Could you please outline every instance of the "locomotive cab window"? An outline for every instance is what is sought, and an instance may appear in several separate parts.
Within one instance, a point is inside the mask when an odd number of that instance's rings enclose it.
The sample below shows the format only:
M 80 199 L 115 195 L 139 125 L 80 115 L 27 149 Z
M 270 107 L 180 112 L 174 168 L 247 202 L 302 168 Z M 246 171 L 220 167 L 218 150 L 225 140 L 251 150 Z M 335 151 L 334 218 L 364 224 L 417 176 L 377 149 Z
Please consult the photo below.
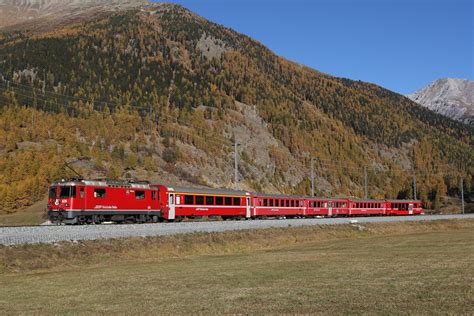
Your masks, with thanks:
M 104 189 L 94 189 L 94 197 L 97 198 L 105 198 L 106 196 L 106 190 Z
M 56 196 L 57 188 L 55 187 L 50 187 L 49 194 L 49 198 L 56 199 L 57 195 Z
M 60 187 L 60 198 L 66 198 L 75 197 L 76 195 L 76 187 L 68 186 L 64 186 Z
M 135 197 L 137 200 L 141 200 L 145 199 L 145 191 L 135 191 Z

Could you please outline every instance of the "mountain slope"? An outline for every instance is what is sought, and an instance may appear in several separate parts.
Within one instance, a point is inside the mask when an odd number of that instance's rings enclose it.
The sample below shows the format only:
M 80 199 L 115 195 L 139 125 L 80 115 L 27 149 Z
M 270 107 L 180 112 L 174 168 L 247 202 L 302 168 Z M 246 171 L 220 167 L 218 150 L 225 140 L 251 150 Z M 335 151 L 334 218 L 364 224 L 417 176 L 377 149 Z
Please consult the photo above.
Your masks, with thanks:
M 437 80 L 416 92 L 407 96 L 410 99 L 435 112 L 466 124 L 474 125 L 474 82 L 464 79 L 446 78 Z
M 0 29 L 9 30 L 33 30 L 37 31 L 52 30 L 63 25 L 68 25 L 90 19 L 106 15 L 108 13 L 137 7 L 147 5 L 149 1 L 143 0 L 4 0 L 0 2 Z
M 309 160 L 314 156 L 317 193 L 327 195 L 362 195 L 363 168 L 368 165 L 370 193 L 372 197 L 404 197 L 409 195 L 413 168 L 417 169 L 419 194 L 424 201 L 434 203 L 449 190 L 457 190 L 459 175 L 463 174 L 471 187 L 473 159 L 473 129 L 425 109 L 405 97 L 372 84 L 333 77 L 283 59 L 249 37 L 208 21 L 179 6 L 170 4 L 153 4 L 129 10 L 125 9 L 48 31 L 5 32 L 0 37 L 0 77 L 2 142 L 0 168 L 3 172 L 1 182 L 6 195 L 13 196 L 28 184 L 18 174 L 27 178 L 28 170 L 34 170 L 42 174 L 34 183 L 68 173 L 61 169 L 61 161 L 86 156 L 92 159 L 77 165 L 87 175 L 118 177 L 138 177 L 166 183 L 189 182 L 209 186 L 232 187 L 233 143 L 239 141 L 239 174 L 241 180 L 237 187 L 261 191 L 309 194 Z

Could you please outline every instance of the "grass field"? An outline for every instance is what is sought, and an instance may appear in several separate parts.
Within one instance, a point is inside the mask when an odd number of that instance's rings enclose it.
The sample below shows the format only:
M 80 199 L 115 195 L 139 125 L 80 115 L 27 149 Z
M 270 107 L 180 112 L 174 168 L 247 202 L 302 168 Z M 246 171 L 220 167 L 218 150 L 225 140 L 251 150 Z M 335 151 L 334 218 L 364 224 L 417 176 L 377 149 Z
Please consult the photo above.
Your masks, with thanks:
M 89 242 L 69 244 L 11 247 L 0 248 L 3 271 L 0 275 L 0 313 L 105 313 L 109 314 L 186 313 L 396 313 L 474 313 L 474 221 L 444 221 L 420 223 L 393 223 L 273 229 L 257 231 L 199 234 L 181 236 Z
M 47 202 L 45 199 L 34 204 L 23 210 L 18 211 L 14 213 L 8 214 L 4 214 L 0 213 L 0 226 L 30 225 L 38 225 L 42 223 L 46 220 L 46 214 L 45 210 Z

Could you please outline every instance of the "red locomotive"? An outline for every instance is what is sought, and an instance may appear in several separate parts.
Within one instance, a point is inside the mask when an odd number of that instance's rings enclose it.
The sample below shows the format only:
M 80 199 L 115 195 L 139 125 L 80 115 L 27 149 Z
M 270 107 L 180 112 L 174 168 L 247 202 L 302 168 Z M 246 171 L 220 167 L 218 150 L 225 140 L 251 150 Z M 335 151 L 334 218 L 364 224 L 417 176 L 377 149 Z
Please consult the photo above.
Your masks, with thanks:
M 138 222 L 136 223 L 180 220 L 186 218 L 213 217 L 220 217 L 224 219 L 255 219 L 269 217 L 320 217 L 384 215 L 415 215 L 424 213 L 420 201 L 408 200 L 362 200 L 350 198 L 323 198 L 261 194 L 244 191 L 174 187 L 162 185 L 155 185 L 142 181 L 94 180 L 72 179 L 51 184 L 49 192 L 48 205 L 48 216 L 51 221 L 69 224 L 82 224 L 101 223 L 106 221 L 121 222 Z

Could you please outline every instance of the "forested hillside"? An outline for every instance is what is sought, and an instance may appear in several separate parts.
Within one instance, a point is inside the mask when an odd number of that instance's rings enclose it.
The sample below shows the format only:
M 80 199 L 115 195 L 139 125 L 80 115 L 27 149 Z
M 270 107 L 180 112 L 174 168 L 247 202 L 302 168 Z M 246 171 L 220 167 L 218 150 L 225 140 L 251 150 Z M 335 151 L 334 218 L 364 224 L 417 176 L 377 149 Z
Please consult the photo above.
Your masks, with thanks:
M 363 195 L 363 168 L 367 165 L 370 197 L 410 197 L 413 172 L 418 176 L 418 195 L 428 207 L 439 207 L 441 195 L 458 195 L 460 175 L 464 177 L 467 191 L 473 187 L 474 130 L 430 111 L 402 96 L 372 84 L 330 76 L 278 57 L 261 44 L 244 35 L 206 20 L 177 5 L 157 4 L 140 9 L 123 11 L 47 32 L 11 31 L 0 35 L 0 188 L 0 208 L 7 212 L 21 208 L 41 198 L 49 180 L 71 175 L 71 171 L 63 167 L 65 160 L 88 177 L 138 177 L 166 183 L 190 183 L 207 186 L 232 187 L 233 142 L 239 142 L 239 187 L 258 191 L 309 194 L 309 161 L 314 158 L 317 195 Z

